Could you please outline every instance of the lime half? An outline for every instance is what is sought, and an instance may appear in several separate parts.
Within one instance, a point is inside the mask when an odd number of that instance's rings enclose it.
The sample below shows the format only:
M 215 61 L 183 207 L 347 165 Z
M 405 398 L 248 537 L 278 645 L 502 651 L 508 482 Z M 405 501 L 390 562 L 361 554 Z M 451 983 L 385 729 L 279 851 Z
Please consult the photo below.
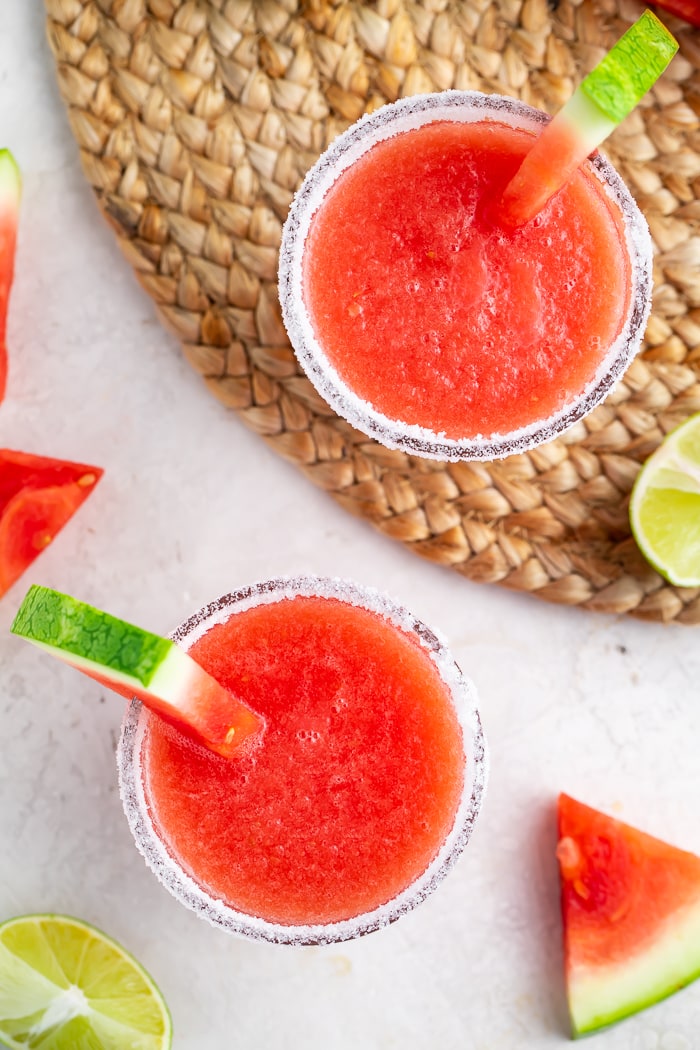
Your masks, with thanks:
M 143 968 L 118 944 L 96 929 L 74 918 L 58 915 L 41 914 L 18 917 L 0 924 L 0 1043 L 15 1050 L 165 1050 L 171 1046 L 172 1028 L 168 1009 L 157 987 Z
M 700 586 L 700 412 L 669 434 L 644 465 L 633 488 L 630 505 L 630 522 L 635 539 L 647 560 L 672 584 L 691 587 Z

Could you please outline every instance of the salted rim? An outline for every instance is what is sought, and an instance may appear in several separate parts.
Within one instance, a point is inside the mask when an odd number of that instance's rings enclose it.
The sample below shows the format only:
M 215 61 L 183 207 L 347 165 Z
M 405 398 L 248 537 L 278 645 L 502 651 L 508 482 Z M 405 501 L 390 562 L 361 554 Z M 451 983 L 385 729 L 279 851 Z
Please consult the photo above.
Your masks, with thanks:
M 419 878 L 389 902 L 358 917 L 334 923 L 286 926 L 240 912 L 206 892 L 173 859 L 154 828 L 145 795 L 140 753 L 150 714 L 136 698 L 130 703 L 123 722 L 117 756 L 120 794 L 127 820 L 137 846 L 151 870 L 176 899 L 215 926 L 244 937 L 281 944 L 302 945 L 335 943 L 367 934 L 393 923 L 427 897 L 453 866 L 470 837 L 483 800 L 488 773 L 488 756 L 473 684 L 463 674 L 441 639 L 397 602 L 373 589 L 343 579 L 302 576 L 273 578 L 224 595 L 198 611 L 172 633 L 172 639 L 186 650 L 216 624 L 225 622 L 232 613 L 298 596 L 335 598 L 376 613 L 413 636 L 427 652 L 450 691 L 464 739 L 465 765 L 464 787 L 452 829 L 431 864 Z
M 455 439 L 421 426 L 393 420 L 354 393 L 331 364 L 318 341 L 303 298 L 303 254 L 312 219 L 337 177 L 375 144 L 394 135 L 440 120 L 469 123 L 489 119 L 532 131 L 551 120 L 548 115 L 520 101 L 502 95 L 452 90 L 403 98 L 366 115 L 335 139 L 307 174 L 292 203 L 282 234 L 278 278 L 282 317 L 297 358 L 310 381 L 327 403 L 353 426 L 388 447 L 419 456 L 447 460 L 498 458 L 525 451 L 557 436 L 588 414 L 605 396 L 623 374 L 640 346 L 651 307 L 653 247 L 646 221 L 613 165 L 598 152 L 586 162 L 587 169 L 621 213 L 625 243 L 630 257 L 631 295 L 622 329 L 582 393 L 551 416 L 510 432 Z

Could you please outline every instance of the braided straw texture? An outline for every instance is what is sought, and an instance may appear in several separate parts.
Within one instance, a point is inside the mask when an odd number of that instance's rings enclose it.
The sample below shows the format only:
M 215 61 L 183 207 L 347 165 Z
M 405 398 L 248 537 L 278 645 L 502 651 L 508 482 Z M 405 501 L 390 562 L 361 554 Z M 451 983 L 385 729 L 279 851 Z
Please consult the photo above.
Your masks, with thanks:
M 445 464 L 386 450 L 335 416 L 301 374 L 281 323 L 275 282 L 281 226 L 300 179 L 330 141 L 360 115 L 402 95 L 452 88 L 500 91 L 553 113 L 642 9 L 634 0 L 562 0 L 551 7 L 543 0 L 192 0 L 46 0 L 49 38 L 84 170 L 135 274 L 212 393 L 343 506 L 416 552 L 475 581 L 497 583 L 558 603 L 663 621 L 700 624 L 700 589 L 673 588 L 645 564 L 630 535 L 627 499 L 640 465 L 668 431 L 700 407 L 700 32 L 668 19 L 681 47 L 668 72 L 605 146 L 646 214 L 656 248 L 654 306 L 643 351 L 606 402 L 564 436 L 538 449 L 500 462 Z

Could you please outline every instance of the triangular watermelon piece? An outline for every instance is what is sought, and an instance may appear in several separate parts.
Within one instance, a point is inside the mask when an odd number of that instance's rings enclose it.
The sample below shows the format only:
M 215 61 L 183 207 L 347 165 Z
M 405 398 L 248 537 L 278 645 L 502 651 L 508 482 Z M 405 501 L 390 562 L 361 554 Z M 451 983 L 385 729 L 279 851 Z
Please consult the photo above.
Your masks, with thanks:
M 7 375 L 6 326 L 9 296 L 14 274 L 14 266 L 21 187 L 21 179 L 18 167 L 9 150 L 4 149 L 0 151 L 0 402 L 4 396 Z
M 45 549 L 93 490 L 104 470 L 98 467 L 0 448 L 0 596 L 5 593 L 41 552 Z
M 700 976 L 700 857 L 666 843 L 562 794 L 558 803 L 558 858 L 560 871 L 567 993 L 574 1037 L 580 1036 L 611 1024 L 665 998 Z

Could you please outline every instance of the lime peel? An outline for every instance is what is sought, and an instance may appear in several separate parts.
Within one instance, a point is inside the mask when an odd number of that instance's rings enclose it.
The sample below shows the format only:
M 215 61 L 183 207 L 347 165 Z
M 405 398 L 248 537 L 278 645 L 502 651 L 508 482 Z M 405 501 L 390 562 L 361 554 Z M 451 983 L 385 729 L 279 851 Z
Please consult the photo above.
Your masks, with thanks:
M 630 525 L 639 549 L 649 563 L 669 582 L 678 587 L 700 587 L 700 412 L 669 433 L 643 466 L 636 480 L 630 499 Z

